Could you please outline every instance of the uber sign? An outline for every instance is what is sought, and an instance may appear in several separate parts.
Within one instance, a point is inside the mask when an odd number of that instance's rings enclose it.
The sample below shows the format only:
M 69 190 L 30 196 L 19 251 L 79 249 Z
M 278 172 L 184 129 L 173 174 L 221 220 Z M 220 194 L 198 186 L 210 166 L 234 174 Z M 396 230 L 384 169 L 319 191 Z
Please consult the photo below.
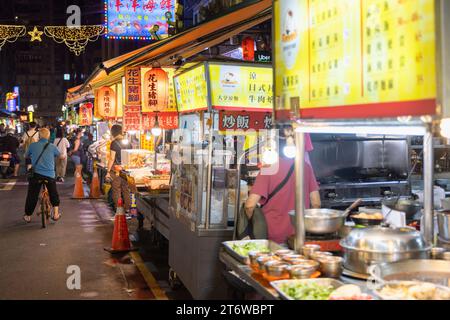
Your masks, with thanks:
M 255 51 L 255 61 L 258 62 L 271 62 L 272 60 L 272 53 L 269 51 Z

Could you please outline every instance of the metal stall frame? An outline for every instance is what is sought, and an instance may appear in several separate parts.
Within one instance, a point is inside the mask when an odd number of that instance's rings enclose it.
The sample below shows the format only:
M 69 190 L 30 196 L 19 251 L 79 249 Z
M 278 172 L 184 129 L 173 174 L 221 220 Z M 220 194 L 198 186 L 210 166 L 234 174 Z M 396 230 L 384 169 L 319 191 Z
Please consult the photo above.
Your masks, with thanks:
M 407 124 L 401 123 L 397 121 L 364 121 L 314 122 L 299 121 L 294 124 L 296 135 L 297 152 L 296 157 L 296 204 L 295 227 L 296 232 L 295 243 L 295 250 L 299 251 L 304 244 L 306 235 L 304 225 L 305 206 L 304 205 L 304 163 L 305 159 L 304 144 L 304 133 L 319 133 L 360 134 L 378 134 L 381 132 L 387 135 L 412 135 L 424 137 L 424 143 L 423 147 L 424 151 L 424 222 L 424 238 L 429 243 L 435 243 L 433 213 L 434 215 L 433 195 L 433 185 L 434 163 L 432 131 L 433 127 L 431 122 L 412 121 Z

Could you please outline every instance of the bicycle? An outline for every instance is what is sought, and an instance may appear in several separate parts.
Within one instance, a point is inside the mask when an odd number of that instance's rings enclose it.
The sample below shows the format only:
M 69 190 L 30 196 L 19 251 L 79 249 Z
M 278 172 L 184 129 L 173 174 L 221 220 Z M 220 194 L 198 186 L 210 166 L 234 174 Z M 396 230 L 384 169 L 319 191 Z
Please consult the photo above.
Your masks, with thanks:
M 49 219 L 50 219 L 51 215 L 52 207 L 47 186 L 48 181 L 46 180 L 38 180 L 40 181 L 38 182 L 42 184 L 42 190 L 39 199 L 39 208 L 38 215 L 41 215 L 42 228 L 46 228 Z

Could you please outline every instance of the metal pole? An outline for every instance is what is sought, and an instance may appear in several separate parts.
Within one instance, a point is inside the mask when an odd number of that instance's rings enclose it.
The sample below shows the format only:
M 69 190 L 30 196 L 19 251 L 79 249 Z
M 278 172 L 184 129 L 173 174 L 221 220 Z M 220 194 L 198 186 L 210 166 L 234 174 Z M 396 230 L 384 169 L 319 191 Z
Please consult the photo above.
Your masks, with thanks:
M 433 181 L 434 161 L 433 140 L 433 136 L 429 125 L 426 132 L 424 136 L 423 149 L 424 157 L 423 155 L 424 163 L 423 161 L 424 195 L 424 216 L 423 223 L 424 237 L 427 242 L 432 243 L 434 242 L 434 203 L 433 196 L 434 190 Z
M 212 196 L 211 192 L 212 188 L 213 163 L 213 131 L 214 127 L 213 124 L 214 118 L 214 114 L 210 113 L 209 125 L 208 154 L 207 158 L 209 163 L 207 163 L 208 168 L 207 175 L 206 205 L 205 218 L 205 228 L 206 230 L 210 229 L 211 202 L 211 198 Z
M 299 252 L 303 246 L 305 242 L 305 226 L 304 217 L 305 203 L 304 172 L 305 144 L 304 133 L 295 133 L 296 146 L 295 173 L 296 188 L 295 201 L 295 232 L 296 230 L 295 236 L 294 249 Z

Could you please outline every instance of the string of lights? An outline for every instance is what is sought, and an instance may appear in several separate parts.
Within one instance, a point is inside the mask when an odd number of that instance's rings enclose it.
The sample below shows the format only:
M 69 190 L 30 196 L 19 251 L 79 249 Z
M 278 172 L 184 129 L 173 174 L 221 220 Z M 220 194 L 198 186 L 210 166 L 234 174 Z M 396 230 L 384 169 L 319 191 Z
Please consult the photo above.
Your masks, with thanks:
M 0 25 L 0 51 L 2 48 L 6 43 L 7 42 L 12 43 L 16 41 L 17 41 L 17 39 L 26 35 L 26 28 L 25 26 L 5 25 Z

